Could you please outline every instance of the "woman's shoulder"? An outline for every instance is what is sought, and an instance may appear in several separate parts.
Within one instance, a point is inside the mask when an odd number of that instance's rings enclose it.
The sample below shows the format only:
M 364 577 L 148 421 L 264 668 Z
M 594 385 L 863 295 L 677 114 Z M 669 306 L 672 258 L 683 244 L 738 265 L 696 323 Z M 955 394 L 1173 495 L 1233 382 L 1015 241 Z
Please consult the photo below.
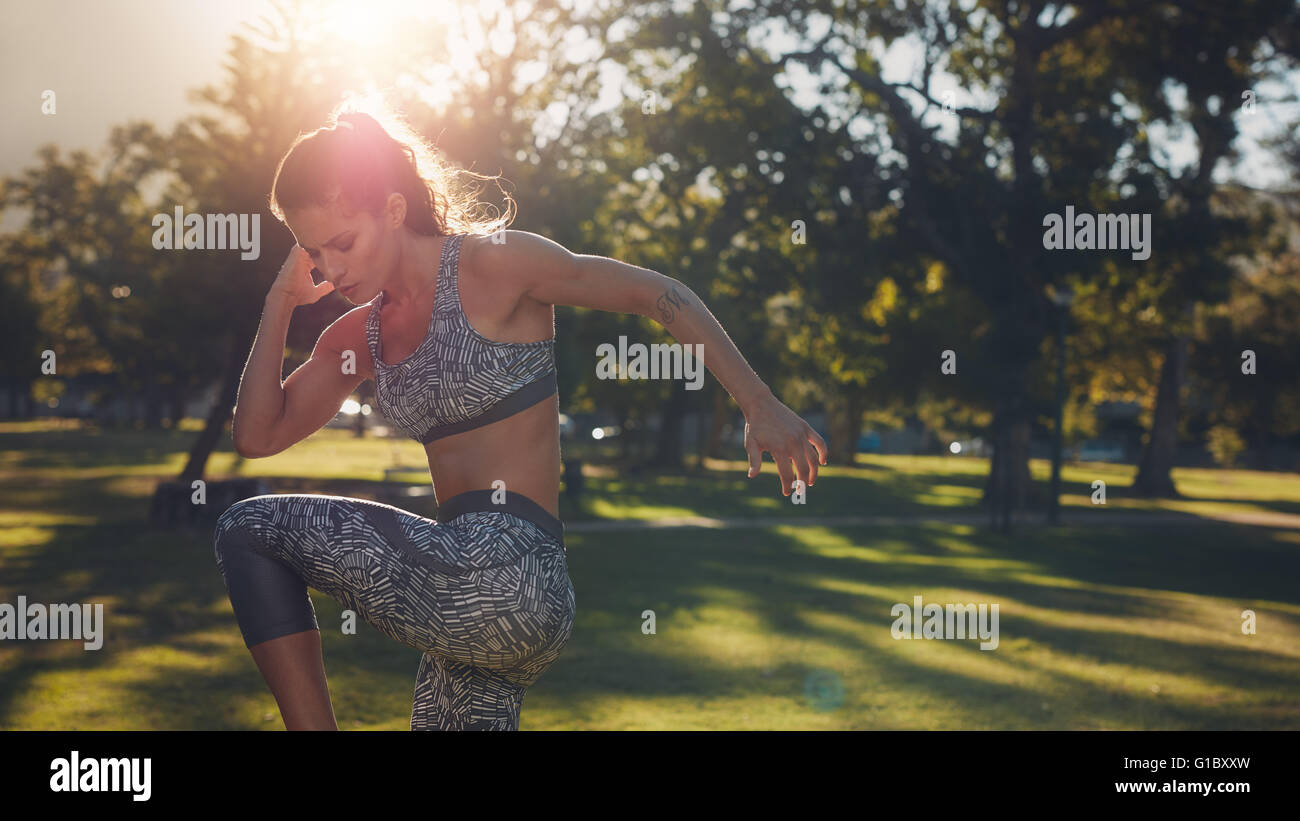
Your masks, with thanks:
M 490 234 L 465 234 L 461 242 L 460 255 L 460 270 L 486 281 L 504 285 L 517 274 L 527 274 L 545 268 L 570 264 L 574 256 L 567 248 L 548 238 L 531 232 L 511 229 L 503 229 Z
M 504 230 L 491 234 L 465 235 L 458 264 L 458 291 L 462 310 L 468 323 L 488 340 L 537 340 L 541 336 L 554 338 L 554 314 L 552 305 L 533 299 L 525 299 L 529 287 L 545 269 L 547 246 L 562 247 L 539 235 L 523 231 Z

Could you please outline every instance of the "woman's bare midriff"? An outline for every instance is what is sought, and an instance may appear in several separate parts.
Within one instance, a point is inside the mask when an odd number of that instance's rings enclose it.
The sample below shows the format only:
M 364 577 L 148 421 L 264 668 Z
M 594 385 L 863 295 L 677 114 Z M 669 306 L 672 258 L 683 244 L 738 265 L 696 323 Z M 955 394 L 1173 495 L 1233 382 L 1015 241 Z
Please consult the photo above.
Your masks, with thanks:
M 436 496 L 441 501 L 467 491 L 493 488 L 493 481 L 502 480 L 507 491 L 525 495 L 559 519 L 558 502 L 560 463 L 558 396 L 554 395 L 512 416 L 484 426 L 431 442 L 425 446 Z

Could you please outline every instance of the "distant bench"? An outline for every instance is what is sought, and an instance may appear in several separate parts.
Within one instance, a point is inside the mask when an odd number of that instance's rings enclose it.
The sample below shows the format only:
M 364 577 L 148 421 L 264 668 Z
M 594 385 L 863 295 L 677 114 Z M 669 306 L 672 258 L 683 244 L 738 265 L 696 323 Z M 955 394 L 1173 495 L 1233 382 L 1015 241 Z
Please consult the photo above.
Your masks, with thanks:
M 225 480 L 206 481 L 204 490 L 205 504 L 195 504 L 192 499 L 195 490 L 190 483 L 176 480 L 159 482 L 150 505 L 149 520 L 152 525 L 169 528 L 179 524 L 193 527 L 214 525 L 220 514 L 237 502 L 255 496 L 269 494 L 272 490 L 268 483 L 259 478 L 240 478 Z
M 424 481 L 428 481 L 429 475 L 427 466 L 396 466 L 385 468 L 383 472 L 383 482 L 392 483 L 394 477 L 406 474 L 419 473 Z M 404 488 L 403 493 L 407 496 L 426 496 L 434 494 L 432 484 L 422 484 L 424 485 Z

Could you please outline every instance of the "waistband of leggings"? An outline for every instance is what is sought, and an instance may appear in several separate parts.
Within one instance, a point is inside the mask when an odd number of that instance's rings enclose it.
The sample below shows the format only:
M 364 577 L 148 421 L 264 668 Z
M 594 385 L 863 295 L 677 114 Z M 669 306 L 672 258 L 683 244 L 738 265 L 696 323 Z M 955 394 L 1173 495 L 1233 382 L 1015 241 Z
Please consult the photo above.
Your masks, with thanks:
M 463 514 L 474 512 L 506 512 L 531 522 L 563 543 L 564 539 L 564 526 L 562 522 L 533 500 L 519 493 L 504 491 L 504 500 L 497 504 L 492 497 L 500 491 L 488 489 L 463 492 L 437 504 L 437 522 L 448 522 Z

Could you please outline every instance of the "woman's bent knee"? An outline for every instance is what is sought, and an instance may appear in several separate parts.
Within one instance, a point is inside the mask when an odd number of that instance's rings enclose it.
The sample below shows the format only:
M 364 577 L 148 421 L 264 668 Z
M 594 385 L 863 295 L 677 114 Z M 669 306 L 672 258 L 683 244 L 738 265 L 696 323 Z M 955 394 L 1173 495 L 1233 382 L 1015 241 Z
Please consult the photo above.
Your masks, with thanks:
M 220 516 L 214 538 L 214 551 L 218 567 L 224 578 L 230 600 L 247 647 L 289 634 L 319 628 L 304 580 L 296 571 L 285 563 L 265 553 L 255 531 L 242 522 L 239 512 L 233 508 Z

